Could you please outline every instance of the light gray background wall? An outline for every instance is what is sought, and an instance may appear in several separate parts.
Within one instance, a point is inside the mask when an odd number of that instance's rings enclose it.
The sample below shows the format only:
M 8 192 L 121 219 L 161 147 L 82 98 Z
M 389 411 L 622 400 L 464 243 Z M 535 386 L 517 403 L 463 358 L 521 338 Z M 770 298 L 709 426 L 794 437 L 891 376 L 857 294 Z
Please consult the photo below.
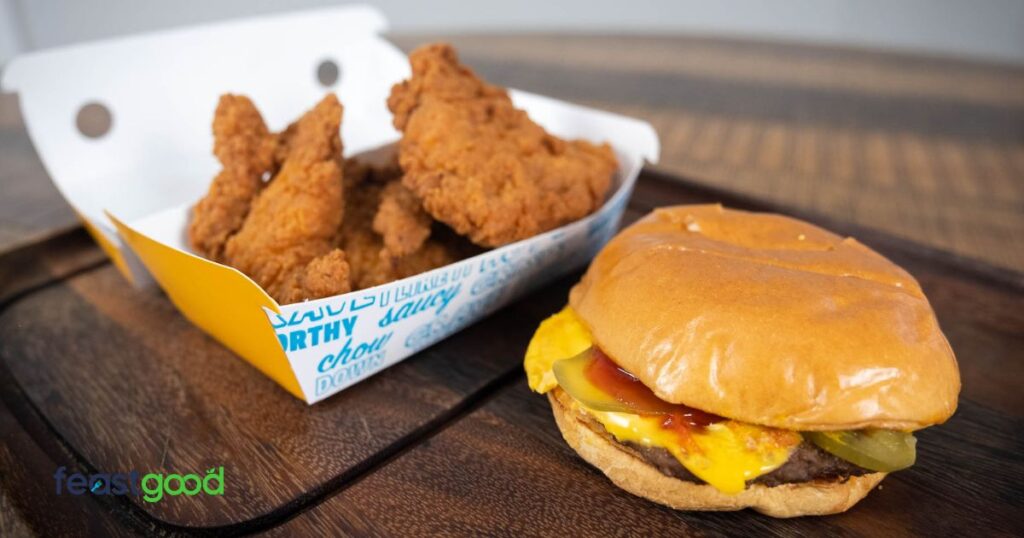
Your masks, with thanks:
M 622 1 L 578 0 L 466 1 L 368 0 L 387 14 L 395 32 L 457 32 L 542 31 L 715 34 L 719 35 L 823 42 L 987 59 L 1024 64 L 1024 0 L 667 0 L 630 0 Z M 294 0 L 290 2 L 255 0 L 0 0 L 0 64 L 17 52 L 206 21 L 341 3 L 328 0 Z

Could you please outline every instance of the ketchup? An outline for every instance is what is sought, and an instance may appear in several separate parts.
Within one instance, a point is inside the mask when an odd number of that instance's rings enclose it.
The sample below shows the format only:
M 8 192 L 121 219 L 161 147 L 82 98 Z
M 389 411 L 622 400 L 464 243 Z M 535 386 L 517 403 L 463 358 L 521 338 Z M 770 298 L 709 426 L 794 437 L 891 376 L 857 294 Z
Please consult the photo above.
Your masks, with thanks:
M 691 428 L 703 428 L 711 424 L 724 420 L 724 418 L 683 405 L 666 402 L 658 397 L 634 376 L 621 368 L 600 350 L 595 347 L 593 351 L 593 360 L 585 367 L 584 374 L 590 382 L 619 401 L 642 415 L 665 415 L 661 427 L 684 434 Z

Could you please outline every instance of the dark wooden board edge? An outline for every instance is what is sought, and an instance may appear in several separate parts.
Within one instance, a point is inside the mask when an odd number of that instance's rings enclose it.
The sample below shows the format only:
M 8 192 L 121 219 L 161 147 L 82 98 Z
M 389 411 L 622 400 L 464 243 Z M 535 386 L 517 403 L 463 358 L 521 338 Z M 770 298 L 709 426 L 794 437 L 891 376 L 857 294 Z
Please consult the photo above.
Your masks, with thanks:
M 432 437 L 439 430 L 480 406 L 479 400 L 501 392 L 520 378 L 516 359 L 509 368 L 503 367 L 487 382 L 421 426 L 408 432 L 356 465 L 266 513 L 241 521 L 219 526 L 185 526 L 164 520 L 146 511 L 126 497 L 96 497 L 105 508 L 119 513 L 119 520 L 146 534 L 174 535 L 181 534 L 216 535 L 241 535 L 276 526 L 293 515 L 319 503 L 354 480 L 371 472 L 386 461 L 418 443 L 419 439 Z M 7 364 L 0 360 L 0 388 L 6 398 L 0 399 L 0 412 L 5 405 L 4 399 L 9 399 L 5 406 L 18 410 L 17 416 L 22 417 L 39 439 L 56 447 L 54 459 L 68 465 L 70 474 L 75 469 L 87 474 L 99 472 L 99 468 L 62 436 L 60 430 L 22 389 Z M 51 287 L 62 285 L 65 279 L 83 276 L 98 270 L 112 271 L 109 262 L 88 263 L 69 273 L 26 287 L 21 287 L 17 293 L 8 294 L 6 302 L 0 302 L 0 312 Z M 505 317 L 504 324 L 519 316 L 540 320 L 554 305 L 536 302 L 526 300 L 494 313 L 467 330 L 497 322 L 494 318 Z M 565 289 L 579 278 L 579 272 L 559 280 Z M 53 469 L 45 469 L 37 476 L 46 480 L 52 480 Z M 77 499 L 81 502 L 96 502 L 89 496 Z M 437 353 L 432 348 L 423 353 Z
M 58 467 L 65 466 L 68 474 L 78 472 L 87 474 L 94 471 L 59 435 L 31 403 L 4 365 L 0 362 L 0 432 L 4 441 L 0 444 L 0 463 L 7 465 L 15 461 L 19 464 L 0 474 L 0 485 L 12 498 L 15 509 L 26 526 L 38 535 L 49 536 L 102 535 L 126 536 L 160 534 L 160 528 L 128 511 L 113 497 L 55 495 L 53 491 L 53 475 Z
M 59 232 L 33 243 L 28 243 L 0 254 L 0 310 L 6 309 L 10 304 L 27 295 L 58 281 L 65 280 L 78 274 L 110 263 L 109 259 L 81 226 Z
M 272 514 L 239 524 L 215 528 L 180 527 L 156 520 L 126 500 L 114 496 L 116 505 L 90 500 L 104 506 L 98 511 L 90 509 L 91 515 L 115 517 L 137 532 L 171 535 L 180 533 L 230 535 L 244 534 L 277 527 L 343 490 L 442 431 L 520 381 L 522 374 L 517 367 L 506 372 L 436 420 L 411 433 L 352 471 L 329 482 L 321 490 L 313 491 Z M 772 203 L 645 167 L 640 181 L 656 184 L 655 192 L 647 194 L 638 191 L 630 202 L 628 222 L 659 205 L 656 190 L 682 188 L 701 198 L 718 202 L 728 207 L 787 214 L 847 235 L 864 238 L 866 243 L 884 253 L 902 251 L 931 260 L 964 277 L 995 287 L 1008 287 L 1015 290 L 1024 289 L 1024 274 L 1001 268 L 864 227 L 836 221 L 828 217 Z M 34 243 L 0 254 L 0 275 L 19 275 L 15 278 L 0 280 L 0 311 L 32 293 L 66 279 L 109 263 L 82 228 L 75 228 Z M 24 408 L 25 398 L 18 398 L 19 390 L 7 390 L 11 381 L 9 372 L 1 371 L 5 410 L 14 415 L 25 431 L 30 432 L 33 440 L 49 454 L 57 453 L 62 461 L 70 459 L 87 472 L 94 469 L 58 438 L 56 433 L 36 410 Z
M 348 487 L 418 445 L 421 440 L 432 438 L 520 380 L 517 369 L 506 372 L 420 428 L 414 430 L 346 472 L 269 513 L 237 524 L 215 527 L 187 527 L 166 522 L 156 518 L 123 496 L 54 496 L 49 490 L 53 483 L 51 477 L 57 468 L 64 464 L 68 473 L 80 472 L 87 475 L 100 471 L 67 442 L 24 393 L 4 364 L 0 361 L 0 433 L 4 434 L 0 448 L 0 463 L 14 462 L 14 455 L 23 467 L 20 472 L 0 473 L 0 486 L 8 492 L 17 491 L 14 504 L 28 526 L 44 535 L 70 535 L 125 536 L 134 535 L 157 536 L 241 536 L 277 527 Z M 39 506 L 47 506 L 47 512 L 54 506 L 87 519 L 88 525 L 77 524 L 65 517 L 45 517 Z
M 398 438 L 392 443 L 348 470 L 267 513 L 238 523 L 210 527 L 184 526 L 161 520 L 124 496 L 63 496 L 61 505 L 69 509 L 103 521 L 99 528 L 104 529 L 114 520 L 132 532 L 149 536 L 240 536 L 275 527 L 332 496 L 418 444 L 421 439 L 432 438 L 440 431 L 481 406 L 494 395 L 515 384 L 520 378 L 518 368 L 509 368 L 428 422 Z M 68 473 L 79 472 L 90 474 L 101 471 L 68 442 L 25 393 L 5 363 L 0 360 L 0 431 L 16 440 L 15 434 L 30 437 L 35 445 L 42 448 L 47 464 L 34 466 L 35 478 L 42 486 L 42 492 L 52 485 L 52 474 L 60 464 L 68 467 Z M 110 265 L 103 261 L 86 264 L 64 274 L 20 289 L 0 302 L 0 312 L 21 299 L 72 278 Z M 31 526 L 47 530 L 66 530 L 34 512 L 28 511 L 26 519 Z M 23 484 L 0 478 L 0 487 L 10 490 L 23 490 Z M 0 462 L 3 462 L 5 442 L 0 442 Z M 579 279 L 579 273 L 563 279 L 563 281 Z M 28 489 L 38 496 L 37 486 Z M 19 508 L 26 509 L 26 502 L 21 502 Z M 57 532 L 61 536 L 69 533 Z

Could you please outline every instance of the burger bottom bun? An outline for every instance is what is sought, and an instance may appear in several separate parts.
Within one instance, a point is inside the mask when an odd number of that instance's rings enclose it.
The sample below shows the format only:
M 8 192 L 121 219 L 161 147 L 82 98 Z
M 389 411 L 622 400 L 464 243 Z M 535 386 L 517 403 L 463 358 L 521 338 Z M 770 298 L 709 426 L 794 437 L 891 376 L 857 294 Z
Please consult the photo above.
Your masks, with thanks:
M 844 512 L 866 496 L 870 490 L 885 477 L 887 473 L 875 473 L 850 478 L 844 482 L 832 481 L 817 481 L 768 487 L 755 483 L 739 494 L 725 494 L 709 485 L 689 482 L 664 475 L 655 468 L 622 449 L 615 443 L 592 429 L 577 412 L 566 407 L 555 395 L 559 388 L 548 394 L 556 422 L 566 442 L 586 461 L 600 470 L 617 486 L 633 494 L 678 510 L 727 511 L 749 508 L 772 517 L 784 518 L 811 515 L 824 515 Z

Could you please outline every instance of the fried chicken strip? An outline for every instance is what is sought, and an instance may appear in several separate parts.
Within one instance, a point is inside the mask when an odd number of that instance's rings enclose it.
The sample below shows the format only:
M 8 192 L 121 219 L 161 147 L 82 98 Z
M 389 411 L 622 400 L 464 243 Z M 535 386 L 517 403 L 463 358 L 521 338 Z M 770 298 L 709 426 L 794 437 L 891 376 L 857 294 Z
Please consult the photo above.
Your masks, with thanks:
M 275 167 L 274 155 L 277 147 L 276 137 L 269 132 L 260 113 L 249 99 L 243 96 L 226 94 L 220 97 L 213 122 L 214 152 L 222 165 L 222 169 L 214 179 L 205 197 L 195 205 L 188 231 L 189 242 L 196 252 L 214 261 L 222 261 L 225 245 L 230 237 L 240 229 L 249 211 L 253 198 L 262 190 L 264 174 L 272 173 Z
M 549 134 L 522 111 L 514 107 L 505 89 L 486 83 L 459 62 L 455 51 L 448 44 L 435 44 L 419 48 L 410 55 L 413 77 L 393 87 L 388 103 L 396 128 L 403 132 L 398 159 L 404 172 L 402 183 L 422 204 L 427 213 L 483 247 L 496 247 L 541 233 L 585 216 L 601 206 L 618 164 L 608 144 L 598 146 L 585 141 L 566 141 Z
M 349 266 L 344 253 L 335 246 L 344 211 L 341 167 L 339 163 L 341 148 L 339 130 L 343 108 L 334 94 L 330 94 L 283 133 L 281 147 L 285 149 L 277 154 L 282 163 L 278 173 L 256 198 L 240 230 L 228 240 L 225 251 L 225 262 L 250 276 L 281 304 L 285 304 L 339 294 L 350 290 Z
M 424 210 L 420 201 L 412 192 L 399 181 L 393 181 L 386 184 L 381 193 L 377 212 L 373 220 L 373 229 L 382 236 L 385 254 L 394 257 L 402 257 L 418 251 L 430 235 L 432 219 L 428 213 Z
M 477 253 L 478 249 L 464 239 L 452 233 L 442 233 L 437 237 L 425 237 L 416 249 L 403 254 L 396 254 L 386 247 L 386 239 L 374 229 L 374 223 L 378 220 L 385 192 L 395 189 L 400 183 L 399 176 L 400 172 L 389 167 L 373 167 L 350 159 L 346 164 L 345 178 L 346 190 L 346 216 L 341 228 L 340 246 L 346 253 L 351 269 L 351 278 L 354 290 L 380 285 L 446 265 Z M 430 225 L 428 221 L 426 235 L 430 235 Z

